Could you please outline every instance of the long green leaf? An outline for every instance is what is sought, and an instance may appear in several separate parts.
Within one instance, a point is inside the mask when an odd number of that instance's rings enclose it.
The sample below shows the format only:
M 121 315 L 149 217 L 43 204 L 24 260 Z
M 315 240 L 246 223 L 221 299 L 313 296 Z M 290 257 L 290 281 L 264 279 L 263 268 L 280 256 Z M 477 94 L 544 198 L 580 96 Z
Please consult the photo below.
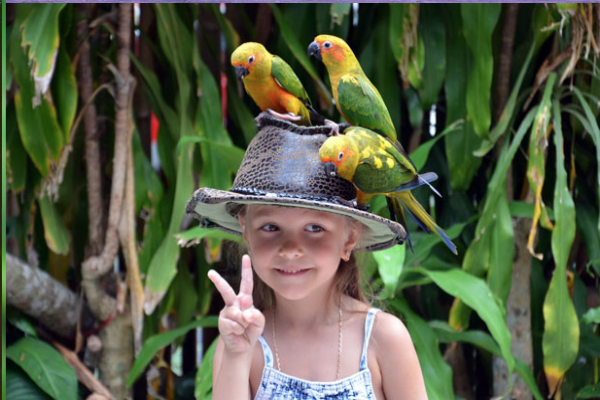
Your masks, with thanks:
M 16 367 L 9 361 L 6 366 L 6 390 L 7 398 L 14 400 L 48 400 L 52 398 L 39 388 L 33 380 L 28 377 L 26 373 L 19 368 Z
M 54 106 L 43 97 L 39 98 L 40 104 L 35 107 L 33 102 L 36 97 L 35 85 L 31 77 L 26 55 L 23 52 L 19 44 L 19 30 L 13 30 L 10 45 L 10 60 L 14 68 L 14 76 L 19 88 L 14 98 L 19 131 L 24 148 L 43 177 L 47 177 L 50 172 L 50 164 L 58 160 L 64 144 L 64 135 L 59 126 Z
M 21 23 L 20 27 L 22 30 L 22 47 L 28 46 L 28 59 L 33 65 L 33 71 L 36 79 L 42 79 L 47 80 L 46 86 L 50 82 L 53 72 L 56 54 L 59 44 L 58 16 L 65 4 L 56 3 L 52 4 L 37 4 L 27 18 Z
M 57 110 L 58 117 L 64 136 L 64 143 L 68 143 L 70 139 L 69 136 L 76 112 L 78 97 L 77 84 L 74 73 L 71 67 L 71 61 L 65 50 L 62 48 L 58 50 L 56 69 L 52 83 L 52 91 Z
M 458 6 L 452 5 L 444 8 L 446 18 L 449 56 L 447 60 L 447 76 L 451 78 L 445 80 L 445 90 L 447 111 L 446 118 L 446 124 L 460 119 L 465 120 L 458 132 L 445 138 L 445 151 L 450 172 L 450 184 L 453 189 L 467 190 L 482 161 L 480 157 L 475 157 L 472 153 L 481 144 L 481 138 L 475 133 L 472 119 L 467 117 L 466 98 L 467 79 L 471 70 L 470 56 L 467 44 L 462 33 L 462 24 Z
M 495 299 L 492 293 L 483 280 L 475 277 L 459 269 L 453 269 L 446 271 L 440 271 L 426 270 L 417 266 L 413 271 L 422 273 L 432 279 L 442 290 L 451 295 L 460 298 L 463 302 L 476 311 L 479 316 L 486 324 L 491 334 L 497 342 L 500 348 L 501 356 L 505 359 L 510 373 L 512 373 L 514 366 L 514 359 L 510 351 L 511 343 L 510 333 L 504 321 L 504 316 L 502 311 Z
M 273 4 L 270 4 L 273 14 L 278 25 L 282 36 L 286 44 L 298 61 L 310 75 L 316 85 L 317 91 L 322 100 L 327 105 L 326 109 L 330 107 L 332 98 L 331 94 L 323 82 L 319 77 L 314 67 L 308 58 L 307 51 L 308 43 L 303 45 L 299 42 L 297 37 L 283 17 L 277 5 Z
M 188 333 L 189 330 L 201 327 L 205 328 L 208 327 L 213 328 L 217 327 L 218 317 L 214 316 L 209 316 L 198 319 L 174 330 L 168 332 L 153 336 L 146 340 L 140 352 L 135 360 L 127 379 L 127 387 L 131 387 L 143 372 L 154 356 L 158 351 L 171 343 L 178 338 Z
M 581 203 L 577 203 L 576 208 L 577 212 L 576 217 L 577 228 L 585 242 L 588 256 L 591 264 L 594 268 L 597 275 L 600 275 L 600 246 L 597 245 L 600 243 L 600 232 L 595 223 L 595 219 L 596 217 L 594 208 L 587 204 Z
M 48 196 L 38 197 L 38 202 L 44 227 L 44 237 L 49 248 L 55 253 L 64 255 L 68 254 L 71 240 L 70 234 L 63 222 L 54 203 L 50 200 Z
M 6 357 L 14 362 L 22 368 L 37 385 L 55 400 L 78 400 L 77 378 L 75 372 L 67 363 L 61 355 L 50 345 L 40 340 L 32 338 L 26 337 L 6 348 Z
M 426 163 L 430 152 L 434 145 L 443 137 L 447 135 L 452 132 L 459 131 L 461 130 L 464 121 L 458 120 L 452 123 L 445 128 L 442 132 L 438 134 L 432 139 L 427 141 L 419 146 L 414 152 L 410 154 L 410 157 L 418 171 L 422 169 Z
M 6 176 L 8 187 L 13 193 L 18 193 L 25 189 L 27 174 L 27 156 L 20 137 L 17 126 L 17 119 L 15 111 L 15 104 L 12 102 L 7 105 L 6 112 Z
M 440 353 L 438 341 L 434 332 L 425 321 L 412 311 L 404 299 L 396 298 L 389 303 L 396 311 L 404 316 L 403 320 L 406 324 L 408 330 L 415 346 L 421 367 L 426 387 L 428 398 L 431 400 L 441 400 L 454 399 L 454 392 L 452 386 L 452 370 Z
M 216 229 L 212 228 L 203 228 L 200 226 L 196 226 L 176 235 L 177 240 L 179 245 L 187 247 L 193 245 L 198 244 L 202 239 L 207 238 L 211 238 L 224 240 L 228 240 L 238 242 L 242 242 L 242 237 Z
M 194 390 L 195 399 L 200 400 L 211 400 L 212 393 L 213 371 L 213 359 L 218 339 L 215 339 L 205 353 L 200 366 L 197 371 L 195 381 L 195 392 Z
M 492 37 L 493 32 L 499 18 L 501 8 L 501 4 L 461 4 L 461 12 L 465 38 L 470 48 L 473 59 L 473 68 L 468 79 L 466 99 L 468 112 L 473 121 L 474 128 L 479 137 L 486 138 L 489 134 L 489 129 L 491 121 L 490 104 L 490 98 L 493 70 Z
M 388 294 L 393 298 L 403 268 L 406 248 L 406 244 L 399 246 L 394 246 L 388 249 L 374 252 L 373 256 L 377 263 L 380 277 L 381 277 Z
M 597 119 L 587 103 L 584 98 L 581 91 L 576 87 L 572 89 L 579 100 L 587 118 L 591 129 L 589 133 L 593 139 L 595 145 L 597 158 L 597 165 L 600 165 L 600 130 Z M 598 192 L 598 197 L 600 200 L 600 168 L 597 168 L 597 176 L 598 184 L 597 188 Z M 600 217 L 599 215 L 598 224 L 598 229 L 600 232 Z
M 235 173 L 238 169 L 243 159 L 245 152 L 244 150 L 237 147 L 232 144 L 226 144 L 217 142 L 206 137 L 189 136 L 182 138 L 178 144 L 178 150 L 188 143 L 192 142 L 200 144 L 207 149 L 207 153 L 218 155 L 224 161 L 225 167 L 225 171 L 229 171 Z
M 569 294 L 566 272 L 567 262 L 575 234 L 575 210 L 573 201 L 568 189 L 567 174 L 564 165 L 564 154 L 562 124 L 559 104 L 555 101 L 553 105 L 553 118 L 555 131 L 554 140 L 556 151 L 556 182 L 554 194 L 554 206 L 556 222 L 552 237 L 552 250 L 555 260 L 556 268 L 545 299 L 543 309 L 545 324 L 543 337 L 544 369 L 551 394 L 559 390 L 565 373 L 576 360 L 579 344 L 579 325 L 576 313 Z
M 466 331 L 459 331 L 455 330 L 447 323 L 440 321 L 432 321 L 428 324 L 435 330 L 440 342 L 444 343 L 459 342 L 464 342 L 472 344 L 493 354 L 501 356 L 500 350 L 497 344 L 490 335 L 482 331 L 476 331 L 472 330 Z M 515 369 L 518 374 L 528 386 L 536 400 L 542 400 L 544 399 L 538 387 L 530 367 L 519 358 L 515 357 Z
M 462 263 L 462 270 L 482 278 L 489 269 L 492 262 L 500 261 L 506 270 L 508 263 L 512 263 L 512 257 L 504 256 L 497 251 L 492 252 L 492 238 L 506 237 L 508 228 L 505 221 L 506 217 L 505 213 L 502 214 L 502 220 L 498 224 L 498 217 L 499 207 L 505 207 L 501 203 L 506 201 L 505 196 L 505 183 L 508 169 L 525 135 L 529 129 L 537 112 L 537 106 L 526 115 L 507 151 L 508 142 L 506 142 L 495 170 L 489 183 L 482 213 L 475 231 L 475 238 L 468 248 Z M 450 313 L 450 324 L 457 329 L 467 329 L 470 312 L 460 300 L 456 300 Z M 495 229 L 500 229 L 505 233 L 497 232 L 498 236 L 494 234 Z M 493 255 L 497 259 L 492 259 Z
M 423 40 L 424 50 L 423 85 L 419 92 L 421 103 L 424 109 L 429 109 L 433 104 L 437 103 L 439 94 L 444 82 L 446 74 L 446 48 L 445 27 L 442 21 L 439 17 L 439 5 L 429 4 L 420 4 L 419 23 L 419 33 Z

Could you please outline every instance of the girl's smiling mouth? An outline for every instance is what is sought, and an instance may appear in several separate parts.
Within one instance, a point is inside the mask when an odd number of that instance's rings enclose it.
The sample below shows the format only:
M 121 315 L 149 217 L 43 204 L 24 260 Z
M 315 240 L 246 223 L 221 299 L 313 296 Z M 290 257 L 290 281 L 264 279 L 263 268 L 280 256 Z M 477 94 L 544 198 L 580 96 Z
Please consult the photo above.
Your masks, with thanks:
M 309 271 L 311 269 L 293 269 L 289 268 L 283 269 L 275 268 L 276 271 L 280 274 L 286 276 L 294 276 L 301 275 Z

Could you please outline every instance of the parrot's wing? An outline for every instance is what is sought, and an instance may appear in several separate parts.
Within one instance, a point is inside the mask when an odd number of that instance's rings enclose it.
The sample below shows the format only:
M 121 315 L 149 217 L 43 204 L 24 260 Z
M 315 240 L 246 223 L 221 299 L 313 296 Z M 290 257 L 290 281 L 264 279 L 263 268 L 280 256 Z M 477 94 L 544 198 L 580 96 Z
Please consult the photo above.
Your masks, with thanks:
M 273 56 L 272 61 L 271 73 L 279 85 L 284 89 L 301 100 L 307 105 L 311 105 L 311 102 L 301 82 L 291 67 L 284 60 L 277 56 Z
M 338 83 L 338 103 L 342 112 L 348 121 L 355 125 L 362 126 L 373 130 L 389 138 L 395 142 L 397 137 L 395 129 L 386 106 L 377 89 L 363 76 L 350 73 L 341 77 Z

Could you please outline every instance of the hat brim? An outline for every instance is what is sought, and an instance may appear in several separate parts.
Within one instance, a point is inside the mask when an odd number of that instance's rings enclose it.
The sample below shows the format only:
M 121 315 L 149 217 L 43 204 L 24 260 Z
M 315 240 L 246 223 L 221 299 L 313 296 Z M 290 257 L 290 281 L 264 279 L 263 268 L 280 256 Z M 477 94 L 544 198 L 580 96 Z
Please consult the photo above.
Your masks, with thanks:
M 249 195 L 209 188 L 197 189 L 185 208 L 187 212 L 199 220 L 207 227 L 212 227 L 236 234 L 241 235 L 241 228 L 236 216 L 230 214 L 227 208 L 235 204 L 245 205 L 257 204 L 298 207 L 311 209 L 343 215 L 354 219 L 362 223 L 366 228 L 362 235 L 361 240 L 356 250 L 361 251 L 373 251 L 385 249 L 404 242 L 406 238 L 406 232 L 402 225 L 378 215 L 343 205 L 334 203 L 286 196 L 281 196 L 271 193 L 264 195 Z

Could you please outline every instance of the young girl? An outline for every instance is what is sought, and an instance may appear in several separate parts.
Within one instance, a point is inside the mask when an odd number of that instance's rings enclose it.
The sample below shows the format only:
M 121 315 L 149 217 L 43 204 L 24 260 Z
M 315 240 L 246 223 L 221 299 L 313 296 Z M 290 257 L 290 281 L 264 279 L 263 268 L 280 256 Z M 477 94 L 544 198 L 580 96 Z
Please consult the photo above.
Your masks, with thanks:
M 250 145 L 231 191 L 200 188 L 188 204 L 188 211 L 196 215 L 204 225 L 241 233 L 248 247 L 248 255 L 243 256 L 240 288 L 238 293 L 214 270 L 208 274 L 226 304 L 219 317 L 220 337 L 215 351 L 213 371 L 213 399 L 378 399 L 427 399 L 422 373 L 412 341 L 403 323 L 395 316 L 369 307 L 361 293 L 354 251 L 384 248 L 404 240 L 405 233 L 400 225 L 352 206 L 348 182 L 327 176 L 318 160 L 318 148 L 325 135 L 299 135 L 273 127 L 263 127 Z M 255 281 L 266 289 L 259 291 L 264 295 L 253 299 Z

